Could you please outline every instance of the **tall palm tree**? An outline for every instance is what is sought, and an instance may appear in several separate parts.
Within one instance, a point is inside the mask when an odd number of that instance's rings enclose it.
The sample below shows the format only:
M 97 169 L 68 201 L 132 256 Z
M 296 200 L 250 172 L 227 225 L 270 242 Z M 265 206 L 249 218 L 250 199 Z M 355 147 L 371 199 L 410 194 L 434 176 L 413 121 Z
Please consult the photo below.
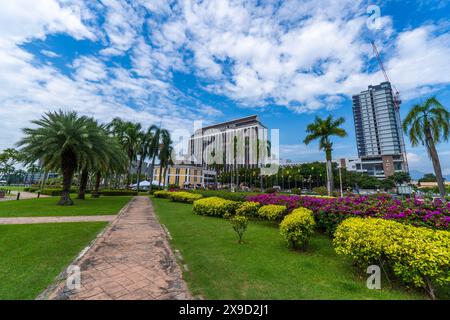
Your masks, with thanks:
M 327 190 L 329 195 L 331 195 L 333 191 L 334 186 L 333 181 L 332 160 L 332 156 L 333 144 L 330 140 L 331 136 L 345 137 L 348 133 L 344 129 L 340 127 L 346 120 L 342 117 L 337 118 L 339 119 L 335 119 L 330 115 L 325 119 L 319 118 L 321 117 L 316 117 L 314 122 L 309 124 L 306 131 L 308 134 L 305 138 L 303 142 L 307 145 L 311 142 L 315 140 L 319 140 L 319 149 L 324 150 L 326 155 L 327 181 Z
M 162 149 L 162 142 L 165 136 L 166 137 L 170 137 L 170 133 L 165 129 L 162 129 L 161 126 L 157 127 L 153 126 L 148 130 L 152 130 L 153 134 L 153 139 L 151 145 L 150 143 L 149 155 L 152 159 L 149 170 L 150 172 L 152 182 L 153 181 L 153 172 L 155 164 L 156 158 L 157 157 L 159 157 L 161 149 Z M 152 183 L 150 185 L 150 192 L 152 189 L 153 183 Z M 159 170 L 162 170 L 161 166 Z
M 119 141 L 127 155 L 128 159 L 128 171 L 126 183 L 126 187 L 130 186 L 131 178 L 131 173 L 133 162 L 136 160 L 140 142 L 141 130 L 142 127 L 140 123 L 135 123 L 122 120 L 118 118 L 114 118 L 108 126 L 112 131 Z
M 172 164 L 173 164 L 172 154 L 173 150 L 172 141 L 169 133 L 166 131 L 161 137 L 161 147 L 159 153 L 160 166 L 159 175 L 159 186 L 161 186 L 162 175 L 163 167 L 164 169 L 164 179 L 165 179 L 168 167 Z
M 439 190 L 441 196 L 445 198 L 446 192 L 439 157 L 435 145 L 443 140 L 446 141 L 449 139 L 450 123 L 450 113 L 435 97 L 431 97 L 421 104 L 414 105 L 409 112 L 403 122 L 403 130 L 409 136 L 412 146 L 416 146 L 420 143 L 426 147 L 430 158 L 431 158 Z
M 45 113 L 41 119 L 32 122 L 37 128 L 24 128 L 23 131 L 25 137 L 17 143 L 25 157 L 24 162 L 29 165 L 40 159 L 46 169 L 60 169 L 63 176 L 63 188 L 58 205 L 74 205 L 70 197 L 70 190 L 74 173 L 78 168 L 80 164 L 80 159 L 84 158 L 95 157 L 96 151 L 93 147 L 89 132 L 90 119 L 84 116 L 80 116 L 75 112 L 65 112 L 61 110 L 56 112 L 51 112 Z
M 153 156 L 154 151 L 152 147 L 154 143 L 154 138 L 155 132 L 158 128 L 153 125 L 148 128 L 147 132 L 143 133 L 141 133 L 140 140 L 140 144 L 138 152 L 139 158 L 138 166 L 137 171 L 137 190 L 139 193 L 140 181 L 140 176 L 141 174 L 143 161 L 149 156 Z M 150 173 L 153 175 L 153 172 Z
M 80 162 L 81 173 L 78 199 L 85 199 L 85 194 L 88 181 L 89 173 L 94 171 L 98 173 L 101 171 L 107 172 L 118 171 L 126 165 L 127 159 L 124 153 L 121 149 L 116 139 L 109 136 L 105 126 L 97 123 L 98 122 L 90 118 L 88 129 L 89 127 L 89 134 L 93 149 L 95 150 L 95 157 L 90 154 L 85 157 L 81 157 Z M 98 190 L 95 191 L 95 196 L 98 196 Z

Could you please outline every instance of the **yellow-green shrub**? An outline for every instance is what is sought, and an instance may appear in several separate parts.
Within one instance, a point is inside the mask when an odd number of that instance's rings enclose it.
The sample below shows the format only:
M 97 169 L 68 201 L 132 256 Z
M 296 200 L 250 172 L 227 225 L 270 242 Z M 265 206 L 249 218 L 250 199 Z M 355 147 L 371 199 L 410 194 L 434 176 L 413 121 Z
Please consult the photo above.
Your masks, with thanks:
M 337 253 L 349 256 L 361 267 L 366 267 L 371 264 L 386 262 L 396 276 L 405 283 L 409 285 L 426 289 L 434 299 L 435 285 L 450 286 L 450 232 L 441 230 L 434 230 L 422 227 L 416 227 L 389 220 L 370 218 L 363 219 L 359 218 L 350 218 L 345 220 L 337 227 L 333 241 Z
M 235 201 L 229 200 L 224 199 L 216 197 L 209 197 L 194 201 L 193 206 L 193 212 L 196 214 L 210 216 L 222 216 L 232 214 L 234 214 L 237 207 L 238 207 L 239 203 Z
M 289 245 L 294 248 L 300 248 L 305 249 L 307 244 L 310 237 L 314 232 L 314 227 L 315 225 L 313 213 L 311 210 L 304 208 L 297 208 L 285 217 L 280 224 L 279 228 L 281 234 Z
M 248 224 L 248 218 L 242 215 L 236 215 L 232 217 L 231 216 L 230 221 L 234 230 L 237 233 L 238 237 L 238 243 L 243 243 L 242 239 L 245 231 L 246 231 Z
M 175 192 L 170 192 L 170 199 L 175 202 L 179 202 L 192 203 L 196 200 L 203 198 L 204 197 L 200 194 L 194 194 L 189 192 L 179 191 Z
M 156 191 L 152 194 L 156 197 L 159 198 L 165 198 L 169 199 L 172 193 L 172 192 L 165 190 L 159 190 L 161 191 Z
M 259 216 L 265 218 L 269 220 L 276 220 L 281 218 L 286 212 L 286 206 L 280 205 L 275 205 L 271 204 L 269 205 L 265 205 L 259 208 L 258 213 Z
M 257 216 L 258 212 L 258 208 L 259 209 L 261 205 L 257 202 L 247 201 L 248 202 L 244 202 L 241 204 L 239 206 L 236 210 L 236 215 L 251 217 Z

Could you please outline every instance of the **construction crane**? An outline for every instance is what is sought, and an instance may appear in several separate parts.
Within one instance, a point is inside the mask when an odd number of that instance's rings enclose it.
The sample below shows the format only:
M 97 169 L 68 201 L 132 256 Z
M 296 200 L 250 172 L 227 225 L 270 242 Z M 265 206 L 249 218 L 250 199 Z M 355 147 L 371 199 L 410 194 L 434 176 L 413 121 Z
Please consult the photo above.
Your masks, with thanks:
M 375 54 L 379 64 L 384 76 L 385 80 L 390 83 L 393 88 L 395 92 L 393 96 L 394 103 L 394 107 L 398 109 L 400 106 L 401 101 L 400 98 L 400 94 L 396 87 L 392 84 L 385 69 L 378 50 L 374 41 L 371 41 L 374 53 Z
M 374 41 L 371 41 L 372 46 L 374 52 L 376 56 L 381 69 L 384 75 L 385 80 L 390 83 L 394 91 L 393 98 L 394 107 L 396 111 L 396 114 L 397 120 L 399 124 L 399 128 L 398 128 L 402 152 L 405 165 L 405 168 L 406 172 L 409 172 L 408 165 L 407 156 L 405 146 L 404 138 L 402 133 L 401 132 L 401 120 L 399 110 L 401 102 L 400 98 L 400 94 L 396 87 L 392 84 L 384 67 L 384 65 L 381 58 L 378 50 Z

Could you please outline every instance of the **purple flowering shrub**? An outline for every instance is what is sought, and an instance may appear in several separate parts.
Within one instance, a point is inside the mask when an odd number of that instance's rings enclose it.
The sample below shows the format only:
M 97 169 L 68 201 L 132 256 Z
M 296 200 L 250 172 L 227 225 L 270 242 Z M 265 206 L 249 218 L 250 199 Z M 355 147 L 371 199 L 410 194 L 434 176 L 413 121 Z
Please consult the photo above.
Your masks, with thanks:
M 415 198 L 404 200 L 399 200 L 384 196 L 355 196 L 339 198 L 327 198 L 290 195 L 261 194 L 247 197 L 247 201 L 251 201 L 258 202 L 263 205 L 271 204 L 284 205 L 288 208 L 287 213 L 298 207 L 304 207 L 313 211 L 317 226 L 324 231 L 330 234 L 333 234 L 338 224 L 348 217 L 358 216 L 363 217 L 374 217 L 392 220 L 416 226 L 422 226 L 434 229 L 446 230 L 450 230 L 450 203 L 439 199 L 431 200 L 426 200 Z

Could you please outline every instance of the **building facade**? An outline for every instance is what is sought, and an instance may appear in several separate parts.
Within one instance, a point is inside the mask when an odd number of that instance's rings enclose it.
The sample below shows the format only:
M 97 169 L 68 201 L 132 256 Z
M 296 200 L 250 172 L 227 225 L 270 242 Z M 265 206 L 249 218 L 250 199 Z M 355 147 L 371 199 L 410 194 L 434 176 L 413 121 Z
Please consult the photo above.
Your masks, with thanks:
M 176 164 L 166 169 L 166 174 L 164 177 L 164 168 L 162 169 L 160 182 L 160 166 L 155 166 L 153 176 L 153 180 L 161 183 L 162 186 L 176 185 L 181 188 L 186 187 L 203 187 L 209 184 L 214 183 L 216 178 L 215 175 L 216 175 L 215 171 L 205 170 L 200 167 L 196 166 L 188 165 Z
M 197 129 L 195 133 L 190 137 L 189 145 L 191 164 L 196 165 L 204 169 L 213 170 L 220 167 L 223 171 L 233 170 L 237 168 L 254 168 L 262 166 L 268 158 L 270 154 L 270 144 L 268 138 L 268 129 L 259 121 L 258 116 L 255 115 L 225 122 Z
M 369 86 L 368 89 L 352 97 L 356 139 L 358 154 L 358 159 L 352 159 L 347 167 L 351 168 L 355 171 L 369 174 L 378 178 L 385 178 L 391 176 L 398 171 L 408 172 L 407 162 L 399 111 L 399 107 L 394 104 L 394 98 L 392 88 L 390 82 L 384 82 L 378 85 Z

